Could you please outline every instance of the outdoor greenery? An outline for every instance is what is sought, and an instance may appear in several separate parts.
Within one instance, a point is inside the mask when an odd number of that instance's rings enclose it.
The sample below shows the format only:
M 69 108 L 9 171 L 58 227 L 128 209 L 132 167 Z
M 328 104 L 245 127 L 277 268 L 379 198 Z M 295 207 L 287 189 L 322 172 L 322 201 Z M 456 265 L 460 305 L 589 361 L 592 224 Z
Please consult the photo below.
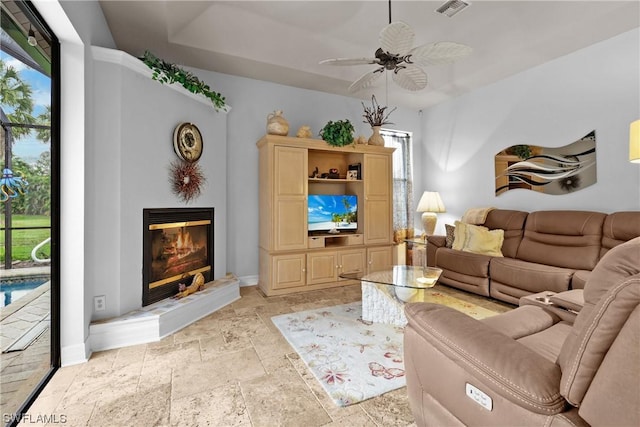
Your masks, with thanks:
M 153 70 L 152 78 L 162 83 L 172 84 L 177 83 L 181 84 L 184 88 L 193 93 L 202 95 L 210 99 L 213 104 L 216 111 L 226 108 L 226 104 L 224 96 L 214 91 L 205 83 L 200 81 L 198 77 L 174 64 L 170 63 L 158 58 L 149 51 L 145 51 L 144 55 L 140 58 L 147 66 Z
M 330 146 L 341 147 L 353 143 L 353 136 L 354 128 L 352 124 L 349 120 L 342 120 L 334 122 L 330 120 L 319 133 L 320 137 L 327 142 Z
M 31 252 L 34 247 L 50 236 L 50 229 L 23 230 L 12 230 L 12 260 L 17 261 L 31 260 Z M 12 215 L 13 227 L 50 227 L 50 217 L 41 215 Z M 45 259 L 50 257 L 50 245 L 47 244 L 42 247 L 38 254 L 40 258 Z M 3 243 L 0 247 L 0 262 L 4 263 L 5 255 L 5 248 Z M 0 241 L 4 242 L 5 234 L 4 228 L 0 232 Z M 2 228 L 5 226 L 3 215 Z
M 48 227 L 43 229 L 12 230 L 11 239 L 12 261 L 30 260 L 32 249 L 50 236 L 51 192 L 50 178 L 51 164 L 50 152 L 45 150 L 35 162 L 30 163 L 20 157 L 12 156 L 11 169 L 15 174 L 28 182 L 27 193 L 11 199 L 11 228 L 32 227 Z M 19 71 L 0 59 L 0 104 L 10 122 L 18 124 L 30 124 L 50 126 L 51 109 L 48 104 L 40 115 L 34 115 L 34 94 L 30 83 L 22 78 Z M 32 129 L 20 127 L 11 127 L 12 143 L 34 134 L 36 139 L 44 143 L 50 142 L 51 129 Z M 2 215 L 0 235 L 0 261 L 4 263 L 5 253 L 4 237 L 5 238 L 6 217 Z M 45 259 L 50 257 L 50 245 L 45 245 L 38 254 L 39 257 Z M 2 152 L 4 155 L 4 132 L 2 132 Z M 7 202 L 0 204 L 0 208 L 4 209 Z M 3 168 L 8 162 L 3 158 Z
M 12 199 L 12 214 L 18 214 L 41 215 L 50 215 L 51 211 L 51 207 L 50 164 L 50 152 L 43 152 L 35 164 L 31 164 L 24 162 L 21 158 L 14 157 L 12 167 L 15 174 L 20 174 L 22 178 L 28 182 L 28 190 L 26 194 Z
M 32 114 L 34 106 L 31 86 L 21 78 L 17 70 L 0 59 L 0 101 L 7 117 L 12 123 L 33 124 L 37 121 Z M 13 128 L 13 135 L 14 139 L 22 138 L 30 133 L 30 129 L 22 128 Z M 12 111 L 6 111 L 7 107 Z

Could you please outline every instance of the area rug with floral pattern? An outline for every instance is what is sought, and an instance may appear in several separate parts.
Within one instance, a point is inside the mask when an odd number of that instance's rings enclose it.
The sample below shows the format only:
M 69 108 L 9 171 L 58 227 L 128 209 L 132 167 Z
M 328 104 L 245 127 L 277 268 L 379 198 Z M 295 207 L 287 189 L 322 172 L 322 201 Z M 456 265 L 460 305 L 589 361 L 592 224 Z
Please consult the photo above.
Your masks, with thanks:
M 390 325 L 363 321 L 361 317 L 361 302 L 275 316 L 271 319 L 281 332 L 307 365 L 337 406 L 348 406 L 406 385 L 403 358 L 403 328 Z

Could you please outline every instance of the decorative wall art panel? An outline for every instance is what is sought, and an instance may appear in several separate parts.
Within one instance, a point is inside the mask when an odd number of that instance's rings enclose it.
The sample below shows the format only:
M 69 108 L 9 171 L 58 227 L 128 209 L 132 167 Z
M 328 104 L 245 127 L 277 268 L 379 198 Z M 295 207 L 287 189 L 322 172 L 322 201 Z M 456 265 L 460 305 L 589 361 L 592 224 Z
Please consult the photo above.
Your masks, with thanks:
M 514 145 L 496 154 L 495 159 L 495 192 L 498 196 L 508 190 L 517 189 L 527 189 L 553 195 L 565 194 L 586 188 L 596 182 L 596 138 L 594 130 L 582 138 L 566 146 L 554 148 L 530 145 Z

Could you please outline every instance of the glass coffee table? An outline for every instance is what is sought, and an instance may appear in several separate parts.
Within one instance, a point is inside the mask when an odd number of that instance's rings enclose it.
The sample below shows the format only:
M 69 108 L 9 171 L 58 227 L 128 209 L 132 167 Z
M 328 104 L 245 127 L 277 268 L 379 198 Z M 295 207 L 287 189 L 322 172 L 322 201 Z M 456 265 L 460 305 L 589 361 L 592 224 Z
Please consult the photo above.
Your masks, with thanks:
M 398 265 L 389 269 L 373 272 L 368 274 L 358 273 L 341 274 L 340 278 L 360 280 L 362 288 L 362 319 L 366 321 L 392 324 L 403 327 L 407 322 L 404 312 L 404 304 L 410 302 L 420 302 L 425 301 L 425 290 L 433 287 L 442 273 L 441 269 L 433 267 L 421 267 Z

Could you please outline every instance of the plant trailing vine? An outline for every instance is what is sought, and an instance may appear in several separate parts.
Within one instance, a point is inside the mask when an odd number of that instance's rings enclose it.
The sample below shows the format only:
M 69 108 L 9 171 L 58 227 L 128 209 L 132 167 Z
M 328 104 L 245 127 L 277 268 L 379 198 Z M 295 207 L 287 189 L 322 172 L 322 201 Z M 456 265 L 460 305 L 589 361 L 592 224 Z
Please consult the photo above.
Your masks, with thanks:
M 159 58 L 154 55 L 149 51 L 145 51 L 144 55 L 140 58 L 153 72 L 152 79 L 164 84 L 168 84 L 179 83 L 191 93 L 203 95 L 212 102 L 216 111 L 226 108 L 225 97 L 219 93 L 211 90 L 211 88 L 190 72 L 183 69 L 174 64 L 170 63 Z
M 341 120 L 335 122 L 329 121 L 319 133 L 320 137 L 327 142 L 330 146 L 341 147 L 353 143 L 353 136 L 354 128 L 349 120 Z

